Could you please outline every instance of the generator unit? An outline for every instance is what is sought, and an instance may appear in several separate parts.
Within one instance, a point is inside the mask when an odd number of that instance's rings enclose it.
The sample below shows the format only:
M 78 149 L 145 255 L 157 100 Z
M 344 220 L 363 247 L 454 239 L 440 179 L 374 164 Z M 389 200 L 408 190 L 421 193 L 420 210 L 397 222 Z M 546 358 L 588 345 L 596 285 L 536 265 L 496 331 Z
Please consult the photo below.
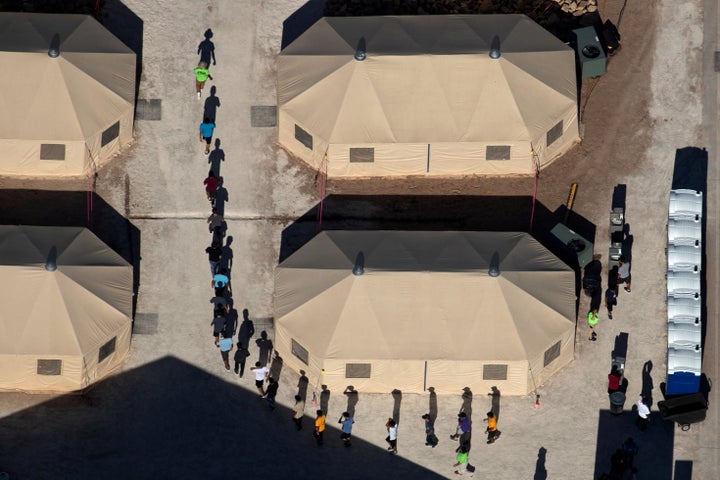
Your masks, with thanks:
M 599 76 L 605 74 L 607 59 L 603 47 L 594 26 L 590 26 L 572 30 L 576 40 L 576 51 L 582 79 Z

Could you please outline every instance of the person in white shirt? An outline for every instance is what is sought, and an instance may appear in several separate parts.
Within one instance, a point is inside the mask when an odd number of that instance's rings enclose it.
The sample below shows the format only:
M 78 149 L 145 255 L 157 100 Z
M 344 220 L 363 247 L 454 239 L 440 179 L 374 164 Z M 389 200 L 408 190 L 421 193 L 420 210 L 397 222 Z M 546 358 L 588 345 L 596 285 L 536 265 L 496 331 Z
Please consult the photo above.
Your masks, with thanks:
M 644 395 L 640 395 L 637 402 L 638 414 L 637 425 L 641 431 L 645 431 L 650 421 L 650 410 L 647 404 L 648 398 Z
M 392 454 L 397 454 L 397 423 L 391 418 L 389 418 L 386 424 L 386 428 L 388 432 L 388 435 L 385 440 L 389 445 L 388 450 Z
M 254 373 L 255 377 L 255 384 L 261 398 L 265 395 L 265 391 L 263 387 L 265 379 L 269 376 L 269 370 L 266 366 L 262 366 L 261 362 L 256 362 L 254 367 L 251 367 L 251 369 Z

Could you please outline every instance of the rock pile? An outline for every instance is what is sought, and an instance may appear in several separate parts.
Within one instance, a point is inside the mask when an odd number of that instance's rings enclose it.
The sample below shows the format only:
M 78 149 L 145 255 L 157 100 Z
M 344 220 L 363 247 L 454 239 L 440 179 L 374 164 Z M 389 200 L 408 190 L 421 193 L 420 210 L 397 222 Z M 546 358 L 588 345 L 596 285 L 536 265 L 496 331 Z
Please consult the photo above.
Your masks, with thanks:
M 561 10 L 574 16 L 580 16 L 586 13 L 595 12 L 598 10 L 597 4 L 597 0 L 555 0 L 559 5 Z

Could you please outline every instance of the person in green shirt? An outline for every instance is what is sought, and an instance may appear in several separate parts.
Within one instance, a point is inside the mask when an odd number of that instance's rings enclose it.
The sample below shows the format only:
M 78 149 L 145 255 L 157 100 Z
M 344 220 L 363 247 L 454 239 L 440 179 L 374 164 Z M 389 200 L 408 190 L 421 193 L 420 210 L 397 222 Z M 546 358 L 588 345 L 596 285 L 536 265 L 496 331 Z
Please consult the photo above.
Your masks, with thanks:
M 196 90 L 197 98 L 200 99 L 202 90 L 207 79 L 213 80 L 213 78 L 209 72 L 207 63 L 204 61 L 200 61 L 197 68 L 193 71 L 196 77 Z
M 455 470 L 455 474 L 462 475 L 467 471 L 468 459 L 468 452 L 466 446 L 461 446 L 458 451 L 456 458 L 456 463 L 452 466 L 458 468 Z

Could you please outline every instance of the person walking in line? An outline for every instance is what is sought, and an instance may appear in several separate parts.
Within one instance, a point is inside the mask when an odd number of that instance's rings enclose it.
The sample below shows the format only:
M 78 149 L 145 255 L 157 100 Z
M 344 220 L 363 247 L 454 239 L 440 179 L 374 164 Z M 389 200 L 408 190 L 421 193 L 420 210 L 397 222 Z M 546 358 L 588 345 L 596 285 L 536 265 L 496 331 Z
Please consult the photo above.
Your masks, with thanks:
M 219 214 L 217 208 L 212 208 L 211 215 L 207 218 L 207 222 L 209 230 L 209 233 L 214 234 L 217 227 L 221 229 L 224 221 L 223 217 Z M 217 240 L 212 240 L 215 241 Z
M 392 454 L 397 454 L 397 432 L 398 426 L 396 422 L 391 418 L 389 418 L 385 426 L 387 430 L 388 434 L 385 440 L 389 444 L 388 451 Z
M 487 437 L 487 444 L 492 444 L 500 437 L 501 433 L 497 428 L 497 421 L 493 412 L 491 411 L 487 413 L 487 417 L 485 420 L 488 424 L 486 429 Z
M 456 429 L 456 434 L 450 435 L 450 439 L 454 440 L 458 440 L 461 436 L 464 437 L 468 436 L 470 431 L 470 421 L 465 412 L 460 412 L 458 415 L 458 423 Z
M 620 390 L 621 384 L 621 375 L 616 365 L 611 366 L 611 371 L 608 375 L 608 390 L 607 388 L 608 396 L 615 392 Z
M 239 341 L 237 347 L 234 357 L 234 373 L 239 374 L 239 377 L 243 378 L 245 368 L 246 360 L 250 355 L 250 354 L 246 347 Z
M 199 128 L 199 138 L 201 142 L 205 141 L 206 145 L 204 154 L 207 155 L 209 154 L 210 146 L 214 130 L 216 127 L 215 123 L 206 117 L 200 125 Z
M 633 437 L 628 437 L 622 445 L 622 448 L 625 460 L 625 464 L 627 469 L 632 469 L 635 455 L 638 453 L 639 449 L 638 445 L 634 441 Z
M 261 366 L 260 362 L 256 362 L 254 367 L 250 367 L 255 376 L 255 384 L 261 398 L 265 395 L 264 386 L 264 382 L 269 374 L 269 369 L 265 366 Z
M 625 284 L 624 290 L 628 293 L 631 293 L 631 276 L 630 269 L 631 267 L 630 262 L 626 261 L 625 256 L 620 256 L 618 261 L 619 265 L 618 272 L 618 284 Z
M 342 416 L 339 418 L 338 423 L 342 425 L 341 429 L 341 433 L 340 437 L 345 447 L 351 447 L 351 438 L 352 426 L 354 423 L 354 417 L 350 416 L 349 412 L 343 412 Z
M 214 275 L 212 280 L 211 285 L 214 289 L 216 297 L 225 295 L 225 291 L 229 281 L 226 268 L 221 268 L 219 272 Z
M 219 339 L 220 334 L 225 332 L 226 322 L 226 318 L 224 314 L 223 310 L 218 309 L 214 311 L 214 315 L 212 320 L 210 324 L 213 328 L 213 335 L 216 346 L 220 346 L 218 345 Z
M 221 355 L 226 371 L 230 371 L 229 358 L 229 353 L 233 347 L 233 343 L 232 336 L 228 335 L 224 332 L 221 332 L 221 338 L 217 344 L 220 349 Z
M 263 396 L 266 397 L 267 402 L 271 410 L 275 410 L 275 399 L 279 386 L 278 382 L 272 377 L 268 377 L 268 386 Z
M 636 424 L 641 431 L 645 431 L 647 428 L 650 421 L 650 410 L 647 404 L 648 401 L 646 396 L 641 394 L 638 398 L 637 404 L 637 408 L 638 416 Z
M 595 331 L 595 327 L 598 323 L 598 317 L 596 313 L 594 316 L 592 311 L 590 311 L 587 318 L 589 329 L 589 335 L 588 339 L 591 341 L 597 341 L 597 335 Z
M 455 474 L 459 475 L 463 475 L 467 472 L 468 458 L 468 449 L 464 446 L 460 446 L 457 452 L 456 458 L 456 462 L 452 467 L 456 467 Z
M 215 277 L 214 276 L 217 272 L 217 268 L 222 258 L 222 249 L 217 242 L 212 242 L 210 246 L 205 249 L 205 251 L 208 255 L 208 258 L 211 272 L 211 276 Z
M 439 442 L 438 438 L 435 434 L 434 429 L 434 424 L 430 415 L 429 414 L 425 414 L 421 417 L 424 421 L 426 438 L 425 445 L 435 448 Z
M 611 320 L 613 319 L 612 311 L 613 313 L 613 307 L 617 305 L 617 285 L 613 288 L 609 286 L 605 292 L 605 304 L 608 314 L 608 319 Z
M 209 170 L 208 177 L 202 182 L 205 186 L 206 194 L 207 198 L 211 203 L 211 207 L 215 207 L 216 200 L 217 196 L 217 191 L 220 183 L 220 179 L 216 176 L 213 170 Z
M 213 80 L 213 77 L 210 75 L 207 62 L 201 60 L 198 65 L 193 72 L 196 77 L 196 94 L 199 101 L 201 98 L 201 93 L 207 80 L 208 79 Z
M 304 413 L 305 403 L 300 395 L 295 395 L 295 403 L 293 407 L 293 413 L 292 418 L 298 431 L 302 430 L 302 420 Z
M 323 446 L 323 437 L 325 429 L 325 425 L 326 417 L 323 410 L 317 409 L 316 412 L 315 428 L 314 429 L 313 436 L 315 437 L 318 446 Z

